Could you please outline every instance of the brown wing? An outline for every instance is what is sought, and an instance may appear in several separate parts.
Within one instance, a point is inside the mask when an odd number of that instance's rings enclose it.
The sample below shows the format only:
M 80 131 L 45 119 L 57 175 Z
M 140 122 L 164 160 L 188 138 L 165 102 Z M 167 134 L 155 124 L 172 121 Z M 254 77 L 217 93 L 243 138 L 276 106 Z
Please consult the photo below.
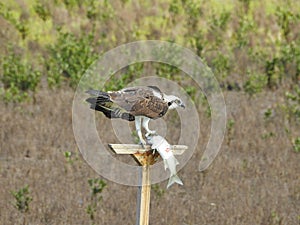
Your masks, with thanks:
M 155 89 L 151 87 L 133 87 L 131 88 L 126 88 L 116 92 L 109 93 L 111 100 L 122 108 L 129 112 L 135 116 L 145 116 L 153 119 L 158 118 L 162 116 L 167 112 L 168 108 L 168 104 L 160 98 L 158 93 L 154 94 Z
M 136 116 L 140 115 L 148 117 L 154 119 L 161 117 L 167 112 L 168 108 L 168 104 L 160 99 L 154 96 L 149 96 L 151 97 L 141 100 L 135 104 L 130 112 L 132 114 Z

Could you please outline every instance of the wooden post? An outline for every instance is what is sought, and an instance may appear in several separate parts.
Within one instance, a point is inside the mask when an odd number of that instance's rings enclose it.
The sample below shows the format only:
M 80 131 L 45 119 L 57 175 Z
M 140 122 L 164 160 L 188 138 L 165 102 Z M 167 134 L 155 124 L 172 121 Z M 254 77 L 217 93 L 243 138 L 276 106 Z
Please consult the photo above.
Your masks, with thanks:
M 136 224 L 139 225 L 148 225 L 149 223 L 150 200 L 151 189 L 150 176 L 150 165 L 153 165 L 156 161 L 159 156 L 160 155 L 156 152 L 154 155 L 151 151 L 147 151 L 142 153 L 138 152 L 133 154 L 134 157 L 142 167 L 141 169 L 142 175 L 141 179 L 139 180 L 141 181 L 138 192 L 137 209 L 137 215 Z
M 151 152 L 151 148 L 148 144 L 144 149 L 141 145 L 129 144 L 109 144 L 109 147 L 117 154 L 131 154 L 135 159 L 141 166 L 141 174 L 139 190 L 138 192 L 136 225 L 149 225 L 150 199 L 151 187 L 150 178 L 150 166 L 154 164 L 159 156 L 157 150 L 154 155 L 152 151 Z M 171 149 L 174 155 L 181 155 L 186 149 L 187 151 L 187 146 L 183 145 L 171 145 Z
M 142 167 L 142 183 L 140 187 L 139 185 L 137 204 L 137 215 L 136 224 L 139 225 L 148 225 L 149 223 L 150 202 L 151 187 L 150 182 L 150 172 L 149 174 L 150 165 L 145 165 L 143 166 Z

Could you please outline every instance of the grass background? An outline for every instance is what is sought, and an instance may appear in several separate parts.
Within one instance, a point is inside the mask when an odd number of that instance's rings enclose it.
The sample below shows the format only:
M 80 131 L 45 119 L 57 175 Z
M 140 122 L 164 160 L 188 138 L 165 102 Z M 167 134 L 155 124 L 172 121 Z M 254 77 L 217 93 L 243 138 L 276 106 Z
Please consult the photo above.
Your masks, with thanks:
M 39 0 L 5 0 L 0 3 L 0 51 L 1 57 L 0 80 L 0 128 L 0 224 L 134 224 L 135 218 L 137 188 L 119 185 L 99 177 L 83 160 L 76 146 L 72 130 L 71 111 L 74 89 L 83 72 L 100 55 L 114 47 L 132 41 L 154 39 L 172 41 L 190 49 L 201 57 L 213 70 L 223 90 L 228 112 L 227 133 L 218 157 L 207 171 L 200 173 L 197 169 L 203 148 L 209 138 L 207 132 L 210 128 L 210 117 L 209 108 L 199 88 L 189 79 L 182 80 L 179 71 L 169 66 L 164 65 L 141 63 L 124 68 L 107 83 L 106 89 L 118 89 L 137 78 L 146 75 L 150 66 L 158 76 L 174 80 L 183 86 L 197 105 L 201 123 L 199 147 L 187 165 L 178 173 L 184 183 L 183 187 L 175 186 L 165 191 L 166 181 L 152 187 L 150 224 L 300 224 L 300 188 L 299 171 L 300 132 L 299 128 L 300 102 L 299 76 L 300 72 L 300 1 L 271 0 L 264 2 L 256 0 L 197 1 L 193 0 L 156 0 L 149 2 L 128 0 L 118 1 L 57 0 L 53 1 Z M 88 183 L 92 180 L 102 179 L 107 185 L 102 189 L 96 184 Z M 99 115 L 98 122 L 109 127 L 109 121 Z M 168 136 L 177 136 L 178 130 L 174 129 Z M 109 141 L 118 142 L 113 135 Z

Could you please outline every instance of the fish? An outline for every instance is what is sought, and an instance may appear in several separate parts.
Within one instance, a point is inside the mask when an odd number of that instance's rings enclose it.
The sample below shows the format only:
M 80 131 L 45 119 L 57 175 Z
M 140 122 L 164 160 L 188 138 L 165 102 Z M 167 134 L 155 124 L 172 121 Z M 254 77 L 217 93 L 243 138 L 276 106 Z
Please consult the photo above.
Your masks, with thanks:
M 167 185 L 167 189 L 172 185 L 175 183 L 180 184 L 178 185 L 183 185 L 183 183 L 179 177 L 178 176 L 176 171 L 176 167 L 179 163 L 178 161 L 171 150 L 171 146 L 170 145 L 166 140 L 166 139 L 159 135 L 151 135 L 147 136 L 147 143 L 151 145 L 151 149 L 155 150 L 159 153 L 163 160 L 165 171 L 168 167 L 170 174 L 169 180 Z

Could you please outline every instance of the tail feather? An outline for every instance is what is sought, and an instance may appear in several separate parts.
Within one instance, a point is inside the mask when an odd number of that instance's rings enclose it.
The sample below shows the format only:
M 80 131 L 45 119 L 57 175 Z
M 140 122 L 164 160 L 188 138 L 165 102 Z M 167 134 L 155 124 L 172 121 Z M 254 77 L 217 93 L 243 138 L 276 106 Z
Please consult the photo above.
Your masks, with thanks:
M 111 102 L 110 97 L 108 93 L 96 90 L 89 90 L 85 92 L 87 93 L 93 96 L 93 97 L 88 98 L 87 101 L 91 103 L 91 101 L 93 102 L 100 103 L 100 104 L 104 102 Z
M 172 184 L 176 183 L 180 185 L 183 185 L 183 183 L 179 177 L 178 178 L 177 174 L 173 174 L 175 175 L 172 175 L 169 179 L 167 186 L 168 189 Z
M 86 102 L 90 103 L 92 105 L 96 105 L 97 103 L 97 98 L 94 97 L 90 97 L 86 99 Z
M 94 90 L 90 89 L 92 90 L 87 90 L 86 93 L 91 95 L 94 96 L 98 96 L 96 97 L 101 96 L 108 96 L 109 97 L 108 93 L 97 90 Z
M 125 112 L 123 112 L 118 108 L 113 108 L 112 106 L 112 102 L 108 93 L 99 91 L 97 90 L 89 90 L 85 92 L 93 96 L 86 99 L 86 102 L 90 103 L 90 108 L 94 110 L 102 112 L 105 116 L 111 119 L 114 118 L 120 118 L 129 121 L 134 121 L 135 117 L 129 113 Z

